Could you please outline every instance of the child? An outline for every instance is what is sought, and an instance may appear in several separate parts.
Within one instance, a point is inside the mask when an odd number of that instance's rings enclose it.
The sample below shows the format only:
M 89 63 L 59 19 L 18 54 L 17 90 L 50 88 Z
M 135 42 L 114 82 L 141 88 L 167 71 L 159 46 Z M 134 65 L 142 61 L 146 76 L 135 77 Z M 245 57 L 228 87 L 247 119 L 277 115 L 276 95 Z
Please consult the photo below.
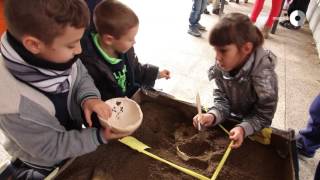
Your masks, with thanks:
M 311 105 L 309 111 L 309 113 L 310 117 L 308 121 L 307 127 L 299 131 L 299 133 L 297 139 L 297 147 L 299 154 L 300 154 L 309 158 L 310 158 L 314 157 L 316 150 L 320 148 L 320 99 L 320 95 L 318 95 L 314 100 Z
M 116 97 L 131 97 L 138 88 L 143 87 L 151 87 L 154 85 L 156 78 L 170 78 L 170 74 L 168 70 L 164 70 L 159 72 L 158 67 L 148 64 L 142 65 L 138 62 L 138 58 L 135 54 L 133 46 L 135 42 L 135 37 L 138 31 L 139 25 L 138 18 L 132 10 L 117 0 L 107 0 L 99 3 L 94 10 L 94 22 L 97 33 L 92 31 L 86 34 L 86 35 L 82 41 L 84 51 L 81 58 L 89 73 L 93 78 L 96 85 L 100 91 L 103 100 L 105 100 Z
M 299 131 L 299 133 L 297 137 L 296 144 L 298 153 L 308 158 L 312 158 L 314 157 L 316 152 L 320 147 L 320 110 L 319 112 L 320 104 L 320 95 L 318 95 L 313 101 L 309 109 L 309 117 L 310 115 L 307 125 L 307 127 Z M 319 160 L 316 170 L 314 178 L 314 180 L 319 180 L 320 178 L 320 162 Z
M 4 6 L 6 22 L 8 29 L 1 39 L 0 78 L 0 131 L 6 138 L 3 144 L 7 151 L 18 160 L 13 163 L 16 171 L 12 179 L 44 179 L 55 167 L 60 165 L 64 160 L 94 151 L 99 145 L 105 143 L 109 140 L 121 137 L 125 134 L 117 134 L 108 129 L 102 129 L 92 128 L 82 129 L 83 120 L 81 114 L 83 113 L 90 126 L 90 117 L 93 112 L 106 119 L 110 117 L 111 109 L 100 99 L 100 95 L 88 73 L 77 56 L 81 51 L 80 40 L 89 21 L 89 12 L 84 0 L 7 0 Z
M 252 23 L 248 16 L 238 13 L 231 13 L 223 17 L 216 25 L 210 33 L 209 41 L 216 51 L 216 65 L 210 68 L 209 73 L 209 79 L 215 79 L 217 87 L 214 90 L 214 106 L 210 109 L 208 113 L 204 114 L 199 118 L 197 114 L 193 119 L 193 123 L 197 128 L 198 122 L 202 125 L 207 127 L 216 125 L 227 119 L 232 118 L 240 119 L 243 121 L 230 131 L 230 139 L 234 141 L 233 149 L 240 147 L 245 137 L 261 130 L 262 128 L 270 126 L 276 109 L 278 98 L 278 92 L 277 77 L 274 69 L 275 67 L 276 57 L 273 53 L 262 48 L 263 41 L 263 37 L 260 31 Z

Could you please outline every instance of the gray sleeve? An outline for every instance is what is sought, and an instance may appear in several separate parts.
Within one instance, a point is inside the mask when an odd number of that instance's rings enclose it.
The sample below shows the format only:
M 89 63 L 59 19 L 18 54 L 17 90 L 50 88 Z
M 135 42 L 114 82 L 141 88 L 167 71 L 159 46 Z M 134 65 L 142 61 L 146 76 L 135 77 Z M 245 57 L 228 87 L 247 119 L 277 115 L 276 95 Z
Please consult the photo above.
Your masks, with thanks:
M 77 99 L 77 103 L 80 104 L 86 99 L 91 98 L 99 98 L 99 100 L 101 96 L 99 91 L 96 87 L 93 80 L 90 75 L 89 75 L 87 70 L 80 60 L 77 63 L 78 70 L 78 74 L 77 78 L 79 78 L 77 82 L 77 93 L 76 97 Z
M 255 91 L 256 92 L 258 101 L 255 104 L 251 113 L 244 118 L 243 122 L 238 125 L 245 129 L 245 136 L 251 135 L 255 132 L 260 131 L 262 128 L 270 126 L 276 110 L 278 99 L 278 87 L 277 76 L 273 69 L 264 69 L 257 75 L 252 78 Z
M 39 157 L 45 161 L 54 162 L 58 162 L 67 158 L 79 156 L 93 151 L 98 147 L 99 143 L 97 137 L 97 128 L 82 129 L 81 131 L 75 130 L 65 131 L 67 130 L 53 128 L 43 125 L 34 122 L 34 120 L 20 117 L 19 115 L 7 115 L 0 117 L 0 124 L 1 128 L 6 135 L 7 136 L 24 151 L 28 153 L 32 157 Z
M 213 95 L 214 105 L 213 107 L 209 108 L 209 113 L 215 114 L 216 120 L 214 124 L 215 125 L 216 125 L 224 121 L 226 117 L 230 114 L 230 106 L 229 101 L 226 95 L 224 87 L 222 86 L 222 82 L 217 78 L 215 79 L 216 87 L 215 86 L 214 89 Z

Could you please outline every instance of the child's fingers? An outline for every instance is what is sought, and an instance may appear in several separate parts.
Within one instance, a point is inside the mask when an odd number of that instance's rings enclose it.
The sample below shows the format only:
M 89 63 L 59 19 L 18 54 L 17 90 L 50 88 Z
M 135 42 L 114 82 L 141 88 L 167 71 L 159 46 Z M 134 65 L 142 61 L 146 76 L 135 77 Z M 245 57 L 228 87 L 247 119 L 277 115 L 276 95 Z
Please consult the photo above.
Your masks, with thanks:
M 89 127 L 92 127 L 92 123 L 91 116 L 92 113 L 88 110 L 84 110 L 85 119 L 88 124 Z
M 198 115 L 196 115 L 193 119 L 193 126 L 197 128 L 198 124 Z
M 106 104 L 106 106 L 105 110 L 108 118 L 110 118 L 112 114 L 112 110 L 110 106 Z
M 162 78 L 169 79 L 170 77 L 170 71 L 166 70 L 162 70 L 160 73 L 160 78 Z
M 103 106 L 98 106 L 100 107 L 95 110 L 95 111 L 97 114 L 99 116 L 105 119 L 109 119 L 111 117 L 111 113 L 112 113 L 111 109 L 107 104 L 103 104 Z
M 167 74 L 165 74 L 162 76 L 166 79 L 169 79 L 171 77 Z
M 235 132 L 231 130 L 229 134 L 229 138 L 232 140 L 236 140 L 236 133 Z
M 210 126 L 212 124 L 210 122 L 206 121 L 202 123 L 204 126 Z
M 170 77 L 170 72 L 168 70 L 166 74 L 167 75 L 166 78 L 167 79 L 171 78 Z
M 196 129 L 197 127 L 197 122 L 193 121 L 193 125 Z
M 106 140 L 109 140 L 118 139 L 129 135 L 133 133 L 131 133 L 115 132 L 111 129 L 107 127 L 104 129 L 104 135 Z
M 236 132 L 237 131 L 230 131 L 230 137 L 229 135 L 230 140 L 233 140 L 234 142 L 234 143 L 231 147 L 235 149 L 240 147 L 242 145 L 243 139 L 242 137 L 241 139 L 241 134 Z
M 240 147 L 241 146 L 241 142 L 238 140 L 239 141 L 234 141 L 233 145 L 231 145 L 231 148 L 235 149 Z

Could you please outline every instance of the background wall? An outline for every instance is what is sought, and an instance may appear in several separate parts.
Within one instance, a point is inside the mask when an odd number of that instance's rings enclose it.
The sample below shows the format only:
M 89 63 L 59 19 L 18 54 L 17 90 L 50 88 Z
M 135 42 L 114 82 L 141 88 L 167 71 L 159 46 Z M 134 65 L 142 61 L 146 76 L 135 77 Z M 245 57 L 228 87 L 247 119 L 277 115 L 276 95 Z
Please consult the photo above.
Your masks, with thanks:
M 311 0 L 308 8 L 306 16 L 309 22 L 309 25 L 314 37 L 318 51 L 319 53 L 320 51 L 320 0 Z M 320 55 L 319 56 L 320 58 Z

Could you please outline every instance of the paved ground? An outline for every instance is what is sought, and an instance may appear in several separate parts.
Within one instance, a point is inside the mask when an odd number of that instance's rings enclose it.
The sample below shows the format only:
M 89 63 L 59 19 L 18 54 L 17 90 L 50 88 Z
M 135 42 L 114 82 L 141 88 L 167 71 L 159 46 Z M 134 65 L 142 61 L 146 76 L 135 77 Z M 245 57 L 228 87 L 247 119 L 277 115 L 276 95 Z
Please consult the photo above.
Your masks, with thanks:
M 201 95 L 201 99 L 204 105 L 208 105 L 212 104 L 212 83 L 208 81 L 206 73 L 207 69 L 214 63 L 215 54 L 212 47 L 208 44 L 208 32 L 204 34 L 202 38 L 196 38 L 187 34 L 188 26 L 188 19 L 192 4 L 190 0 L 163 0 L 159 1 L 151 0 L 122 0 L 135 10 L 140 19 L 140 29 L 137 38 L 136 50 L 141 62 L 148 62 L 159 66 L 171 70 L 172 74 L 172 79 L 168 81 L 164 80 L 159 80 L 155 86 L 177 97 L 187 101 L 194 102 L 196 92 L 199 91 Z M 291 128 L 297 131 L 305 126 L 308 118 L 308 108 L 314 97 L 318 94 L 320 87 L 320 68 L 318 55 L 308 26 L 307 24 L 304 28 L 298 31 L 292 31 L 279 27 L 275 35 L 271 35 L 270 39 L 266 40 L 264 47 L 270 49 L 278 56 L 278 62 L 276 71 L 279 77 L 279 101 L 277 111 L 272 126 L 284 130 Z M 320 158 L 320 153 L 318 153 L 315 158 L 311 159 L 300 158 L 300 180 L 312 180 L 316 164 Z M 241 12 L 249 15 L 251 10 L 253 0 L 246 4 L 242 2 L 238 5 L 234 3 L 225 6 L 225 12 Z M 209 29 L 218 21 L 218 17 L 214 15 L 203 15 L 200 22 Z M 8 158 L 0 149 L 0 165 Z M 269 8 L 269 4 L 266 4 L 264 15 Z M 264 18 L 260 18 L 261 25 Z

